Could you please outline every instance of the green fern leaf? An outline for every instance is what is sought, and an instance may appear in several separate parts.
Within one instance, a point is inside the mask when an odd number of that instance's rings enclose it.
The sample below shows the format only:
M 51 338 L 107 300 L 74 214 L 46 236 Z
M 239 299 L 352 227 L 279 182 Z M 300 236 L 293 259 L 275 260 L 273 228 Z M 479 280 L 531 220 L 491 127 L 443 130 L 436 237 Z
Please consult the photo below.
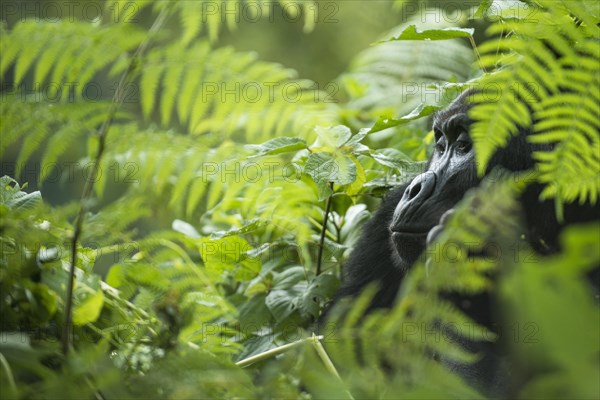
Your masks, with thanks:
M 295 72 L 276 64 L 257 61 L 256 53 L 237 53 L 231 48 L 211 50 L 206 42 L 199 42 L 188 49 L 180 45 L 155 50 L 149 57 L 149 61 L 142 71 L 141 83 L 143 115 L 150 116 L 156 107 L 159 111 L 164 125 L 168 124 L 174 112 L 193 134 L 208 132 L 230 134 L 241 131 L 245 131 L 250 141 L 262 141 L 279 133 L 290 134 L 295 124 L 314 124 L 330 116 L 319 111 L 332 106 L 314 101 L 314 96 L 309 95 L 314 82 L 294 80 Z M 159 84 L 163 87 L 163 95 L 159 104 L 155 104 L 156 90 Z
M 50 75 L 47 93 L 52 99 L 69 100 L 68 91 L 73 86 L 74 94 L 79 95 L 85 90 L 85 85 L 105 66 L 138 45 L 145 36 L 129 24 L 103 25 L 78 21 L 61 21 L 57 23 L 36 23 L 29 20 L 16 24 L 13 30 L 9 32 L 3 31 L 4 41 L 11 43 L 3 46 L 6 53 L 2 58 L 1 73 L 5 73 L 7 68 L 15 62 L 15 87 L 21 83 L 32 66 L 35 65 L 34 76 L 36 84 L 43 84 Z
M 367 110 L 370 119 L 374 121 L 383 115 L 389 118 L 392 114 L 405 115 L 422 103 L 429 104 L 439 104 L 440 92 L 434 95 L 430 89 L 426 89 L 430 83 L 446 83 L 454 80 L 467 81 L 474 57 L 472 50 L 462 40 L 446 40 L 444 41 L 396 41 L 379 44 L 362 52 L 352 61 L 349 72 L 341 76 L 342 88 L 349 94 L 351 99 L 347 107 L 352 110 L 359 110 L 363 115 Z M 426 15 L 425 21 L 415 19 L 397 27 L 381 37 L 385 38 L 397 36 L 410 26 L 416 25 L 421 32 L 430 29 L 454 29 L 451 23 L 437 15 L 435 10 Z M 431 92 L 431 99 L 426 98 Z
M 489 28 L 490 35 L 512 30 L 512 35 L 488 42 L 481 47 L 483 64 L 490 68 L 502 66 L 497 72 L 484 77 L 481 81 L 483 87 L 494 87 L 499 95 L 496 101 L 490 102 L 482 96 L 472 110 L 471 115 L 475 121 L 472 130 L 477 157 L 479 175 L 486 170 L 488 161 L 497 148 L 506 145 L 510 137 L 518 132 L 518 127 L 528 128 L 532 126 L 534 134 L 528 138 L 533 143 L 554 144 L 553 150 L 545 153 L 536 153 L 537 168 L 540 172 L 538 179 L 547 186 L 542 193 L 543 198 L 557 197 L 558 202 L 597 200 L 600 187 L 597 149 L 599 145 L 600 113 L 597 105 L 600 99 L 600 44 L 595 37 L 595 29 L 588 25 L 596 20 L 588 15 L 581 15 L 584 9 L 581 2 L 574 1 L 567 3 L 544 2 L 548 8 L 537 10 L 535 24 L 527 20 L 497 22 Z M 573 23 L 571 15 L 587 22 L 579 25 Z M 533 111 L 533 120 L 528 116 L 530 107 Z
M 14 35 L 8 40 L 17 40 L 26 37 L 29 42 L 27 46 L 22 46 L 17 59 L 15 69 L 15 85 L 19 85 L 22 81 L 27 71 L 46 44 L 50 40 L 50 36 L 42 32 L 37 31 L 34 29 L 36 25 L 32 22 L 27 22 L 18 25 L 15 29 Z

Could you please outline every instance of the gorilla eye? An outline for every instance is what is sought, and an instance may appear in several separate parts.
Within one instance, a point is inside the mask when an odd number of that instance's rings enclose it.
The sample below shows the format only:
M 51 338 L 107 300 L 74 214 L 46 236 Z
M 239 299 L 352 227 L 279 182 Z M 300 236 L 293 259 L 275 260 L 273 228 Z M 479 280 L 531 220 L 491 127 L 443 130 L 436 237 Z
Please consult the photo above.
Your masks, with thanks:
M 441 154 L 443 154 L 445 150 L 446 146 L 445 139 L 443 135 L 437 142 L 435 146 L 436 151 Z
M 455 143 L 456 150 L 457 149 L 462 152 L 468 152 L 471 148 L 471 143 L 468 141 L 466 141 L 460 140 Z

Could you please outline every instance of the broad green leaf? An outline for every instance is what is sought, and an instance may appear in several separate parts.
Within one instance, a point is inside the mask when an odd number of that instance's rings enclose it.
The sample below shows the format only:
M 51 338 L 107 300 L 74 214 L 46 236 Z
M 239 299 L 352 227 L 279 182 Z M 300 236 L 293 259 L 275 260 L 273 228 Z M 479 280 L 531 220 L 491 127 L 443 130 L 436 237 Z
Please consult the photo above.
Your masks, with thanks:
M 423 40 L 427 41 L 434 40 L 446 40 L 467 37 L 471 37 L 475 30 L 471 28 L 456 28 L 432 29 L 419 32 L 415 25 L 410 25 L 399 35 L 382 42 L 387 42 L 401 40 Z
M 25 282 L 24 288 L 29 305 L 31 314 L 35 317 L 38 323 L 45 323 L 55 314 L 57 306 L 57 294 L 46 285 L 32 282 Z
M 359 132 L 354 135 L 347 141 L 346 145 L 349 146 L 353 147 L 360 143 L 371 131 L 369 128 L 363 128 L 359 130 Z
M 97 251 L 94 249 L 82 247 L 78 249 L 77 267 L 90 274 L 94 266 L 97 254 Z M 94 287 L 100 287 L 97 282 L 93 281 Z
M 393 158 L 386 155 L 378 152 L 373 151 L 368 155 L 376 160 L 380 164 L 392 168 L 400 170 L 404 170 L 409 165 L 409 161 L 398 158 Z
M 300 305 L 302 311 L 315 317 L 319 315 L 320 304 L 322 304 L 332 297 L 339 286 L 340 282 L 338 278 L 330 274 L 321 274 L 314 279 L 309 285 L 307 290 L 304 293 L 301 300 Z
M 230 236 L 220 239 L 214 240 L 207 238 L 201 239 L 199 245 L 200 254 L 208 270 L 217 276 L 226 271 L 232 274 L 234 278 L 240 281 L 244 281 L 252 279 L 260 272 L 261 266 L 260 258 L 252 253 L 253 248 L 245 239 L 235 236 Z
M 303 266 L 294 266 L 286 268 L 283 272 L 275 274 L 273 280 L 272 285 L 274 289 L 288 289 L 292 287 L 298 283 L 306 279 L 306 272 Z
M 379 131 L 407 123 L 408 122 L 430 115 L 441 108 L 437 106 L 426 105 L 422 103 L 408 114 L 398 119 L 394 119 L 390 118 L 380 117 L 371 129 L 370 133 L 378 132 Z
M 351 196 L 358 194 L 366 181 L 366 175 L 362 166 L 358 160 L 354 157 L 351 158 L 355 165 L 356 171 L 356 177 L 355 181 L 348 186 L 346 190 L 346 193 Z
M 242 304 L 239 310 L 239 320 L 242 330 L 246 333 L 253 333 L 261 329 L 267 323 L 271 321 L 272 317 L 271 313 L 265 303 L 267 294 L 265 293 L 261 293 L 254 296 Z
M 286 290 L 278 289 L 272 290 L 266 297 L 265 303 L 277 321 L 283 321 L 295 311 L 298 309 L 297 302 L 306 291 L 308 285 L 307 281 L 303 281 Z
M 279 138 L 275 138 L 268 141 L 259 145 L 248 145 L 247 148 L 257 151 L 257 154 L 250 157 L 255 157 L 259 156 L 276 154 L 288 152 L 298 151 L 307 148 L 307 145 L 305 141 L 299 138 L 291 137 L 283 137 Z
M 525 20 L 535 16 L 539 8 L 531 2 L 527 3 L 519 0 L 485 0 L 478 7 L 474 15 L 475 18 L 480 19 L 486 18 L 493 21 L 500 20 L 508 20 L 512 19 L 521 20 Z
M 41 193 L 38 191 L 28 193 L 21 191 L 21 187 L 17 184 L 15 180 L 7 176 L 3 176 L 0 180 L 0 203 L 5 205 L 12 209 L 20 209 L 22 210 L 31 209 L 42 203 Z M 10 185 L 14 183 L 14 188 Z
M 83 301 L 75 305 L 73 312 L 73 324 L 81 326 L 96 321 L 100 314 L 104 303 L 104 295 L 101 289 L 99 289 L 92 294 L 84 297 Z
M 230 236 L 239 235 L 245 234 L 256 230 L 266 225 L 267 221 L 262 220 L 258 218 L 256 218 L 249 221 L 239 228 L 233 228 L 226 231 L 222 231 L 212 232 L 210 236 L 212 240 L 213 239 L 219 239 Z
M 192 225 L 184 221 L 177 219 L 175 219 L 172 224 L 172 229 L 178 232 L 183 234 L 188 237 L 193 238 L 200 238 L 201 235 L 198 232 Z
M 269 334 L 265 334 L 264 336 L 257 336 L 253 335 L 243 342 L 244 346 L 244 351 L 239 355 L 237 359 L 238 361 L 257 354 L 263 353 L 268 350 L 274 347 L 274 339 L 273 335 Z M 271 315 L 268 309 L 266 309 L 270 316 Z
M 323 262 L 326 263 L 332 258 L 334 258 L 337 260 L 341 260 L 345 251 L 347 250 L 347 246 L 344 245 L 332 240 L 327 237 L 325 237 L 324 241 Z M 315 239 L 318 240 L 318 235 L 315 235 Z
M 306 163 L 304 172 L 311 176 L 317 184 L 325 182 L 332 182 L 340 184 L 348 184 L 354 182 L 357 176 L 356 166 L 351 158 L 343 154 L 337 153 L 320 152 L 320 153 L 311 153 Z
M 316 182 L 317 193 L 317 197 L 318 201 L 322 201 L 326 199 L 331 195 L 333 194 L 333 190 L 330 183 L 325 181 L 318 181 L 320 182 Z
M 106 283 L 114 288 L 118 288 L 124 284 L 126 279 L 126 275 L 123 268 L 120 264 L 116 264 L 111 267 L 106 277 Z
M 340 147 L 350 139 L 352 135 L 350 128 L 342 125 L 331 127 L 322 127 L 318 126 L 314 128 L 319 138 L 319 142 L 321 146 L 326 146 L 333 149 Z

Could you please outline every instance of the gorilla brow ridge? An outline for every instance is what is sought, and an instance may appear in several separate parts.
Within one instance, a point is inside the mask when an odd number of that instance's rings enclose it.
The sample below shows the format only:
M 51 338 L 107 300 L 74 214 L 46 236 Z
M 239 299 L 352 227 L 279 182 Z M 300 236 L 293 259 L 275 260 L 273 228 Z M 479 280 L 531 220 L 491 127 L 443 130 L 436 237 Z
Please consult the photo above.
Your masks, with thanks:
M 448 121 L 453 115 L 463 114 L 468 117 L 468 112 L 472 105 L 465 103 L 464 98 L 467 97 L 475 91 L 471 90 L 468 90 L 464 92 L 453 101 L 450 106 L 442 110 L 435 112 L 433 116 L 433 128 L 441 128 L 440 124 L 445 121 Z

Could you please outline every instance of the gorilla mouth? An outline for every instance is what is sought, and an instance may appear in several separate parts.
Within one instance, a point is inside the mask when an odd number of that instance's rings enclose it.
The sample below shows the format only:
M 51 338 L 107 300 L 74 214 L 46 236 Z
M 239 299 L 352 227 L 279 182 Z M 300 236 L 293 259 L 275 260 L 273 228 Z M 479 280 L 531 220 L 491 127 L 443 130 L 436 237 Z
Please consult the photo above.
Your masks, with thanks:
M 422 227 L 416 228 L 403 227 L 401 228 L 396 228 L 391 231 L 391 238 L 397 249 L 406 248 L 406 247 L 411 248 L 416 250 L 419 246 L 418 245 L 422 243 L 425 243 L 425 239 L 430 230 Z
M 424 246 L 428 232 L 429 231 L 423 230 L 417 231 L 391 231 L 391 238 L 392 242 L 397 250 L 401 253 L 413 253 L 415 250 L 419 252 L 422 250 L 421 247 Z
M 427 235 L 428 231 L 393 231 L 392 234 L 392 239 L 396 240 L 402 237 L 410 236 L 414 237 L 419 236 L 423 236 Z
M 412 235 L 410 236 L 426 235 L 433 227 L 426 227 L 420 226 L 416 227 L 406 226 L 396 226 L 390 229 L 393 237 L 401 235 Z

